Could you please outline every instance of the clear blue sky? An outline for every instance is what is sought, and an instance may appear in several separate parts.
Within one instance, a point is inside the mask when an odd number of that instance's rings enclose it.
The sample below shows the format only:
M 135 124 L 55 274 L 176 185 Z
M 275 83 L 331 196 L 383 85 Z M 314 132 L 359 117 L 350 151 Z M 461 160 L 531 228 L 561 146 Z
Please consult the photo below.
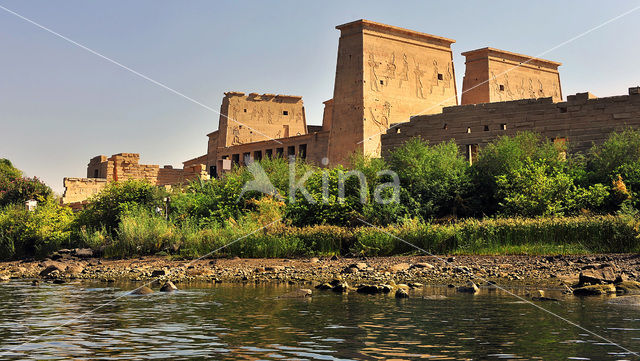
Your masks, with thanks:
M 309 124 L 321 124 L 322 102 L 332 97 L 338 39 L 336 25 L 362 18 L 456 39 L 453 46 L 457 85 L 461 89 L 464 64 L 461 52 L 488 46 L 536 56 L 563 42 L 639 5 L 640 1 L 488 1 L 484 2 L 460 1 L 166 1 L 159 0 L 55 1 L 0 0 L 0 4 L 218 110 L 225 90 L 303 95 Z M 11 14 L 0 9 L 0 158 L 7 157 L 29 175 L 41 177 L 58 192 L 62 191 L 62 177 L 84 177 L 88 160 L 95 155 L 128 152 L 140 153 L 143 163 L 180 166 L 182 161 L 205 153 L 206 134 L 217 129 L 218 115 L 146 81 Z M 578 92 L 590 91 L 598 96 L 626 94 L 628 87 L 640 84 L 639 10 L 541 57 L 564 63 L 560 70 L 564 96 Z

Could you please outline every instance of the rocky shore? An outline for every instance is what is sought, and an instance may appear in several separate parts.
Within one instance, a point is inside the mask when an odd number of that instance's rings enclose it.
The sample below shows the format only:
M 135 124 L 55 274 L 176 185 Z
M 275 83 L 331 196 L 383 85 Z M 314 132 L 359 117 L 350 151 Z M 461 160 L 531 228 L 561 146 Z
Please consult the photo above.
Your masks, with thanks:
M 429 256 L 412 256 L 357 258 L 327 257 L 296 259 L 251 259 L 229 258 L 190 260 L 174 260 L 164 257 L 148 257 L 120 260 L 94 258 L 90 250 L 65 250 L 45 260 L 25 260 L 0 263 L 0 280 L 7 281 L 11 279 L 32 279 L 36 282 L 64 283 L 76 279 L 88 279 L 106 282 L 125 281 L 147 282 L 154 280 L 164 281 L 170 280 L 177 284 L 191 281 L 224 282 L 285 283 L 344 291 L 352 290 L 367 293 L 389 292 L 405 286 L 438 285 L 474 289 L 468 283 L 483 286 L 495 284 L 503 286 L 517 286 L 560 289 L 582 295 L 616 293 L 616 284 L 623 284 L 628 293 L 640 293 L 640 289 L 635 282 L 640 280 L 640 255 L 632 254 L 585 255 L 577 256 L 480 256 L 474 255 L 433 257 Z

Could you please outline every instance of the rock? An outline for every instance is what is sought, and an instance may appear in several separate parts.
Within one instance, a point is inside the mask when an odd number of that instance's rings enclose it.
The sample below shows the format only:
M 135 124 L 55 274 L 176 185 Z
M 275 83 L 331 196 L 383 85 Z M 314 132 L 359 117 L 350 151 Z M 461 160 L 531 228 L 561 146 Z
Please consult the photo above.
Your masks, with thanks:
M 348 285 L 347 283 L 342 281 L 334 286 L 332 289 L 332 291 L 340 293 L 348 292 Z
M 93 251 L 89 248 L 81 248 L 83 249 L 78 248 L 74 250 L 73 255 L 80 258 L 90 258 L 94 256 Z
M 612 304 L 623 305 L 636 306 L 640 306 L 640 295 L 632 295 L 628 296 L 621 296 L 613 298 L 608 301 L 608 303 Z
M 328 290 L 333 288 L 333 286 L 329 283 L 323 283 L 318 285 L 314 288 L 318 289 L 323 290 Z
M 132 295 L 145 295 L 152 294 L 154 291 L 151 289 L 145 286 L 142 286 L 138 288 L 129 293 Z
M 10 280 L 10 276 L 7 274 L 0 274 L 0 281 L 6 281 Z
M 393 265 L 390 267 L 390 271 L 393 272 L 398 272 L 408 270 L 410 267 L 410 265 L 406 263 L 400 263 Z
M 336 261 L 340 258 L 336 255 L 333 255 L 330 259 L 332 261 Z
M 584 270 L 580 273 L 579 278 L 579 284 L 582 285 L 589 284 L 593 284 L 612 283 L 616 280 L 617 276 L 615 272 L 612 267 L 607 267 L 599 269 L 590 269 Z
M 395 294 L 395 297 L 398 298 L 409 298 L 409 295 L 407 291 L 403 289 L 398 289 Z
M 447 263 L 451 263 L 455 261 L 455 257 L 450 257 L 447 259 Z
M 359 272 L 359 269 L 355 267 L 346 267 L 342 272 L 342 273 L 349 274 L 354 274 Z
M 364 284 L 366 285 L 361 285 L 357 288 L 357 292 L 359 293 L 368 294 L 375 294 L 383 292 L 383 288 L 379 286 L 375 285 L 368 285 Z
M 319 262 L 320 261 L 319 258 L 315 257 L 313 257 L 309 259 L 309 263 L 313 263 L 314 264 Z
M 350 267 L 354 267 L 360 270 L 365 270 L 369 268 L 369 267 L 366 263 L 362 262 L 359 262 L 355 264 L 350 266 Z
M 424 262 L 420 263 L 416 263 L 412 265 L 412 268 L 429 269 L 433 269 L 434 267 L 434 266 L 428 263 Z
M 411 283 L 409 283 L 408 286 L 413 289 L 414 288 L 420 288 L 424 285 L 423 284 L 415 282 Z
M 299 289 L 280 296 L 278 297 L 281 298 L 300 298 L 311 297 L 312 295 L 312 290 L 308 289 Z
M 177 291 L 178 289 L 174 284 L 174 283 L 170 281 L 166 281 L 162 287 L 160 288 L 160 292 L 170 292 Z
M 465 286 L 461 286 L 457 288 L 457 292 L 468 293 L 475 293 L 479 292 L 479 289 L 477 285 L 471 281 L 469 281 Z
M 640 282 L 632 281 L 622 281 L 624 282 L 620 282 L 615 285 L 616 291 L 618 293 L 634 295 L 636 294 L 640 294 Z
M 65 273 L 69 275 L 74 276 L 78 275 L 82 273 L 84 269 L 85 268 L 79 265 L 71 265 L 69 266 L 68 266 L 65 272 Z
M 40 285 L 40 281 L 36 280 L 33 280 L 32 282 L 32 286 L 38 286 Z
M 160 270 L 154 270 L 151 275 L 151 277 L 157 277 L 166 276 L 168 274 L 166 270 L 162 269 L 158 269 Z
M 541 298 L 545 297 L 545 294 L 543 290 L 536 290 L 532 292 L 531 291 L 530 296 L 532 299 Z
M 342 279 L 336 278 L 334 279 L 333 279 L 328 283 L 333 287 L 341 283 L 342 283 Z
M 394 288 L 390 285 L 386 284 L 378 286 L 381 287 L 383 293 L 390 293 L 393 289 Z
M 573 290 L 573 294 L 578 296 L 597 295 L 602 295 L 607 294 L 616 293 L 616 287 L 612 284 L 603 284 L 599 285 L 592 285 L 580 287 Z
M 403 289 L 408 290 L 409 288 L 410 287 L 406 284 L 398 284 L 394 287 L 401 289 Z
M 54 279 L 53 282 L 55 284 L 62 284 L 66 283 L 66 280 L 58 278 L 56 279 Z
M 545 296 L 545 292 L 542 290 L 535 290 L 537 291 L 533 291 L 530 295 L 532 298 L 532 300 L 539 301 L 558 301 L 557 299 L 551 298 Z
M 45 269 L 40 272 L 39 274 L 41 277 L 45 277 L 50 276 L 52 272 L 56 271 L 59 273 L 63 271 L 66 267 L 62 264 L 58 262 L 52 261 L 48 261 L 44 263 Z
M 614 282 L 614 284 L 622 283 L 623 282 L 628 281 L 630 280 L 628 275 L 625 273 L 621 273 L 621 274 L 617 276 Z

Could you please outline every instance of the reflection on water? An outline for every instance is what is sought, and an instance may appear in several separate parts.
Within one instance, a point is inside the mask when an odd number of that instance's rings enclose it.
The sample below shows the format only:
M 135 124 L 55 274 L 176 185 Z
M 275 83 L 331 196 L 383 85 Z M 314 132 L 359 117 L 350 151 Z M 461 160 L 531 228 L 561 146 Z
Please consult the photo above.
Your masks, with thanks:
M 127 296 L 126 291 L 137 287 L 132 284 L 81 283 L 33 287 L 23 282 L 0 283 L 0 350 L 4 353 L 0 359 L 119 359 L 123 360 L 142 359 L 294 359 L 298 360 L 409 359 L 461 360 L 482 359 L 561 359 L 614 360 L 635 358 L 621 349 L 501 292 L 484 290 L 478 295 L 458 294 L 444 287 L 431 287 L 412 293 L 412 298 L 398 300 L 389 295 L 367 296 L 354 293 L 347 295 L 316 291 L 312 299 L 279 299 L 278 295 L 291 291 L 294 287 L 274 286 L 193 284 L 173 294 L 156 293 L 148 296 Z M 609 305 L 601 298 L 581 299 L 561 296 L 561 301 L 538 304 L 596 333 L 633 351 L 640 351 L 640 317 L 637 309 Z M 83 318 L 74 318 L 120 296 L 125 296 Z M 448 298 L 426 297 L 434 294 L 443 294 Z M 33 342 L 11 350 L 29 340 Z

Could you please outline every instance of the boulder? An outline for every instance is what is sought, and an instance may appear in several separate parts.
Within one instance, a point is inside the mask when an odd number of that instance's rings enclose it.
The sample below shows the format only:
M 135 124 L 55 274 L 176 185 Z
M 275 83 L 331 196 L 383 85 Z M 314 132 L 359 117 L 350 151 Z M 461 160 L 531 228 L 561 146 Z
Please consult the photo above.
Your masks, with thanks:
M 369 268 L 369 267 L 366 263 L 362 262 L 359 262 L 355 264 L 350 266 L 350 267 L 354 267 L 360 270 L 365 270 Z
M 533 291 L 530 295 L 532 299 L 532 300 L 539 301 L 558 301 L 557 299 L 548 297 L 545 296 L 545 292 L 542 290 L 535 290 L 537 291 Z
M 573 290 L 573 294 L 579 296 L 598 295 L 602 295 L 616 293 L 616 287 L 612 284 L 600 284 L 598 285 L 592 285 L 580 287 Z
M 309 259 L 309 263 L 318 263 L 320 261 L 319 258 L 315 257 L 313 257 Z
M 364 284 L 366 285 L 361 285 L 357 288 L 357 292 L 359 293 L 368 294 L 375 294 L 383 292 L 383 287 L 376 285 L 368 285 Z
M 53 261 L 48 261 L 43 263 L 43 266 L 46 268 L 39 273 L 40 277 L 45 277 L 49 276 L 52 272 L 56 271 L 59 273 L 63 272 L 66 268 L 67 267 L 63 264 L 59 262 Z
M 457 288 L 457 292 L 468 293 L 475 293 L 479 292 L 479 288 L 478 287 L 474 282 L 470 281 L 464 286 L 461 286 Z
M 38 280 L 33 280 L 32 282 L 32 286 L 38 286 L 40 285 L 40 281 Z
M 422 283 L 412 282 L 413 283 L 409 283 L 408 286 L 413 289 L 414 288 L 419 288 L 423 287 L 423 284 Z
M 335 285 L 332 289 L 335 292 L 341 293 L 348 292 L 348 288 L 349 288 L 347 283 L 343 281 Z
M 165 276 L 169 273 L 164 269 L 160 269 L 158 270 L 154 270 L 151 275 L 151 277 L 158 277 Z
M 142 286 L 130 292 L 131 295 L 145 295 L 152 294 L 154 291 L 148 287 L 144 286 Z
M 324 290 L 328 290 L 333 288 L 333 286 L 329 283 L 323 283 L 316 286 L 314 287 L 317 289 Z
M 89 248 L 76 248 L 73 253 L 73 255 L 79 258 L 90 258 L 94 256 L 94 252 Z
M 434 266 L 430 264 L 425 262 L 420 262 L 422 263 L 416 263 L 412 265 L 412 268 L 429 269 L 435 268 L 434 267 Z
M 612 304 L 623 305 L 636 306 L 640 306 L 640 295 L 630 295 L 628 296 L 621 296 L 610 299 L 608 303 Z
M 170 281 L 166 281 L 162 287 L 161 286 L 160 292 L 172 292 L 178 290 L 178 289 L 174 284 L 174 283 Z
M 354 274 L 359 272 L 359 269 L 356 267 L 346 267 L 342 272 L 342 273 L 349 274 Z
M 409 296 L 408 292 L 404 289 L 398 289 L 395 294 L 395 297 L 398 298 L 409 298 Z
M 390 269 L 391 272 L 398 272 L 408 270 L 410 267 L 410 265 L 406 263 L 399 263 L 391 266 Z
M 594 285 L 596 284 L 613 283 L 617 277 L 616 273 L 612 267 L 605 267 L 598 269 L 587 269 L 580 272 L 579 279 L 579 284 L 581 285 L 590 284 Z
M 6 274 L 0 274 L 0 281 L 7 281 L 11 279 L 10 275 Z
M 68 266 L 65 272 L 67 274 L 72 276 L 76 276 L 82 273 L 84 269 L 85 268 L 80 265 L 72 265 Z
M 634 281 L 622 281 L 624 282 L 620 282 L 615 285 L 617 293 L 634 295 L 636 294 L 640 294 L 640 282 Z

